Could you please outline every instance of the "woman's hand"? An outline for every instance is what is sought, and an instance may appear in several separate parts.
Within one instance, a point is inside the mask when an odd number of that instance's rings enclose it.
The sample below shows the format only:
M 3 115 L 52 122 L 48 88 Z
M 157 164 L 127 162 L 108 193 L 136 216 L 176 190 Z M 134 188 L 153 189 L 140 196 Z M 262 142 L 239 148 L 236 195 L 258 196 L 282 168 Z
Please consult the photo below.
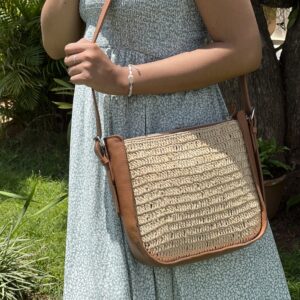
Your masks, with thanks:
M 84 85 L 88 86 L 99 92 L 116 95 L 127 95 L 128 84 L 125 84 L 126 74 L 126 68 L 112 63 L 111 61 L 98 45 L 84 38 L 75 43 L 71 43 L 66 45 L 64 50 L 66 55 L 64 61 L 68 67 L 68 73 L 70 77 L 70 81 L 75 84 Z

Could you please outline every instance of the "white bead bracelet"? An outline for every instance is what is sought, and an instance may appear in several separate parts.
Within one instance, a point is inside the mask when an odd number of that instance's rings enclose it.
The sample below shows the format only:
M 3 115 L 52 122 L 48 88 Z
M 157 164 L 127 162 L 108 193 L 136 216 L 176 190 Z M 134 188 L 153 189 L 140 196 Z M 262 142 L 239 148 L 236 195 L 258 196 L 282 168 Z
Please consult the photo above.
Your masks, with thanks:
M 132 74 L 132 69 L 133 65 L 129 64 L 128 66 L 129 72 L 128 78 L 129 86 L 129 92 L 128 96 L 129 98 L 132 94 L 134 79 L 133 72 Z

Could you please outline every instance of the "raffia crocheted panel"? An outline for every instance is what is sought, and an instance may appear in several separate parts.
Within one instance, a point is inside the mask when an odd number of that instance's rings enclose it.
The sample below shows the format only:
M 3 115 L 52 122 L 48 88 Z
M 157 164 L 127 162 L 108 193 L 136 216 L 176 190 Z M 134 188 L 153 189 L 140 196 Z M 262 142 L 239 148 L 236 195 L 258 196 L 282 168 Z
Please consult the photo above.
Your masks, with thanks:
M 215 125 L 167 135 L 158 134 L 135 138 L 125 140 L 129 165 L 137 211 L 137 215 L 140 231 L 145 248 L 151 255 L 156 256 L 163 260 L 168 261 L 184 257 L 189 253 L 198 254 L 209 251 L 248 241 L 258 234 L 261 227 L 260 203 L 252 177 L 248 158 L 241 131 L 236 120 L 231 120 Z

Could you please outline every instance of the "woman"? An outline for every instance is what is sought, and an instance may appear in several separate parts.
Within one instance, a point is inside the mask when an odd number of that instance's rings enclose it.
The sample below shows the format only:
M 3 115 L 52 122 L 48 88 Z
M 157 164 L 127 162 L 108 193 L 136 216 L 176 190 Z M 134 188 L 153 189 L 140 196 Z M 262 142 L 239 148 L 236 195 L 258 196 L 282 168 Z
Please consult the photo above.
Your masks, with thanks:
M 256 21 L 249 0 L 234 1 L 230 0 L 113 0 L 96 45 L 90 42 L 104 0 L 47 0 L 43 8 L 41 19 L 44 46 L 49 55 L 55 59 L 64 58 L 71 81 L 76 85 L 73 108 L 70 161 L 68 230 L 65 269 L 64 299 L 259 299 L 290 299 L 283 271 L 270 227 L 261 240 L 241 250 L 205 261 L 169 268 L 151 267 L 140 264 L 131 255 L 119 220 L 116 214 L 104 171 L 93 151 L 93 137 L 96 131 L 90 86 L 95 89 L 103 123 L 104 136 L 115 134 L 130 137 L 220 121 L 229 115 L 218 87 L 217 82 L 258 69 L 261 58 L 261 45 Z M 132 87 L 128 82 L 129 64 L 133 64 L 132 73 L 135 81 Z M 210 36 L 214 43 L 208 43 Z

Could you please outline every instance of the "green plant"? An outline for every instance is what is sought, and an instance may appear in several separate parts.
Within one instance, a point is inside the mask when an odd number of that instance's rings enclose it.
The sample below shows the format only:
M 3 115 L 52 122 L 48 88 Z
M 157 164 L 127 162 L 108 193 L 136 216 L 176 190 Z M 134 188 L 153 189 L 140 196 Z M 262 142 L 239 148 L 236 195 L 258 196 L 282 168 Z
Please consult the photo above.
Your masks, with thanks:
M 47 259 L 43 258 L 36 259 L 36 255 L 32 253 L 28 253 L 28 250 L 35 244 L 31 239 L 27 239 L 20 237 L 14 237 L 15 232 L 19 227 L 24 216 L 35 193 L 36 187 L 36 183 L 28 195 L 20 195 L 1 191 L 0 195 L 5 197 L 4 201 L 10 199 L 15 199 L 25 201 L 22 210 L 16 218 L 1 228 L 0 233 L 0 295 L 1 299 L 16 300 L 25 299 L 29 293 L 34 292 L 39 286 L 44 284 L 40 281 L 50 276 L 35 268 L 37 261 Z M 9 229 L 7 234 L 6 228 L 10 228 Z
M 65 80 L 56 78 L 54 78 L 54 81 L 59 85 L 56 87 L 51 89 L 52 92 L 54 92 L 59 95 L 72 96 L 73 98 L 74 92 L 74 84 L 70 83 Z M 57 105 L 59 109 L 68 110 L 72 110 L 73 105 L 71 104 L 73 103 L 65 102 L 54 102 L 53 100 L 53 103 Z M 68 144 L 70 144 L 71 126 L 71 120 L 68 125 L 67 136 Z M 69 111 L 68 114 L 71 114 L 71 111 Z
M 14 238 L 0 238 L 0 295 L 1 299 L 11 300 L 10 299 L 16 300 L 25 299 L 27 295 L 37 290 L 41 282 L 41 280 L 48 276 L 42 272 L 34 267 L 37 261 L 35 254 L 27 252 L 33 245 L 33 241 L 29 239 L 25 239 L 18 237 Z
M 2 0 L 0 3 L 0 102 L 0 115 L 19 123 L 26 127 L 33 119 L 44 120 L 45 127 L 52 121 L 55 110 L 55 106 L 48 100 L 49 92 L 52 87 L 54 77 L 60 77 L 66 74 L 64 65 L 62 61 L 54 61 L 48 57 L 43 48 L 41 39 L 40 22 L 40 16 L 41 8 L 44 2 L 43 0 Z
M 51 89 L 52 92 L 54 92 L 59 95 L 68 95 L 73 97 L 74 93 L 74 84 L 73 84 L 69 82 L 65 79 L 54 78 L 54 82 L 57 83 L 57 86 Z M 59 108 L 63 109 L 67 109 L 72 108 L 72 104 L 71 103 L 67 103 L 67 104 L 71 105 L 66 107 L 64 106 Z M 56 103 L 58 105 L 64 102 L 53 102 Z
M 8 192 L 2 191 L 0 191 L 0 196 L 4 197 L 6 198 L 1 200 L 2 203 L 10 199 L 17 199 L 25 202 L 22 209 L 20 213 L 17 218 L 13 221 L 12 221 L 10 225 L 11 227 L 8 237 L 9 238 L 13 235 L 18 228 L 30 204 L 33 200 L 33 197 L 35 193 L 37 184 L 36 182 L 28 195 L 20 195 Z
M 264 179 L 270 179 L 278 177 L 284 173 L 293 169 L 292 167 L 285 163 L 284 163 L 276 158 L 277 155 L 286 151 L 289 151 L 289 147 L 278 145 L 275 138 L 269 139 L 270 140 L 262 139 L 260 136 L 257 140 L 258 144 L 259 155 Z
M 297 246 L 295 250 L 289 252 L 285 251 L 281 251 L 279 252 L 280 256 L 284 269 L 291 296 L 291 299 L 295 300 L 299 300 L 300 298 L 300 253 L 299 246 L 297 249 Z
M 0 196 L 5 197 L 5 199 L 1 199 L 2 203 L 10 199 L 20 200 L 24 201 L 24 204 L 22 210 L 19 215 L 15 220 L 15 221 L 12 225 L 9 236 L 12 236 L 19 226 L 31 202 L 35 202 L 33 199 L 34 193 L 35 195 L 37 183 L 35 183 L 31 191 L 28 195 L 22 195 L 4 191 L 0 191 Z M 44 212 L 50 209 L 58 204 L 62 201 L 66 199 L 67 199 L 68 195 L 67 193 L 63 193 L 50 202 L 32 215 L 32 217 L 35 216 L 39 215 Z M 0 231 L 0 235 L 1 237 L 1 233 Z
M 288 18 L 289 20 L 287 25 L 287 29 L 289 29 L 294 25 L 297 20 L 299 16 L 300 10 L 300 1 L 298 1 L 300 0 L 296 1 L 290 13 Z

